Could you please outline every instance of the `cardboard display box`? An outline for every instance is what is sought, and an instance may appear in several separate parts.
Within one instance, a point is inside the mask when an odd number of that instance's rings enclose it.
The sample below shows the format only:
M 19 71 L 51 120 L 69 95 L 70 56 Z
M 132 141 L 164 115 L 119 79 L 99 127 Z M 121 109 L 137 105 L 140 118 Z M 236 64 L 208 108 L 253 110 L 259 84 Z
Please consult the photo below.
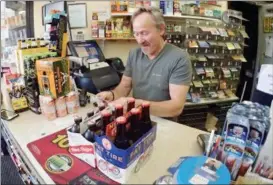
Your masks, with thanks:
M 53 98 L 57 98 L 63 96 L 64 96 L 70 92 L 70 79 L 69 62 L 66 58 L 62 58 L 60 57 L 58 58 L 51 58 L 41 59 L 36 61 L 36 68 L 37 74 L 40 93 L 42 95 L 46 96 L 50 96 Z

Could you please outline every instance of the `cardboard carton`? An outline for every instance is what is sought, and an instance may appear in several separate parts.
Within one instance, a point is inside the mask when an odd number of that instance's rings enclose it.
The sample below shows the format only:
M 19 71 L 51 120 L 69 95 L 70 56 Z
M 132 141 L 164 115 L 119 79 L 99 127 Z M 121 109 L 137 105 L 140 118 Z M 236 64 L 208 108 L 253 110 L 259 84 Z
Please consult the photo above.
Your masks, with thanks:
M 48 58 L 44 59 L 41 59 L 36 61 L 36 66 L 38 81 L 39 86 L 40 94 L 46 96 L 50 96 L 53 98 L 57 98 L 63 96 L 64 96 L 70 92 L 70 79 L 69 74 L 70 76 L 69 65 L 69 61 L 65 58 Z
M 156 138 L 156 132 L 157 126 L 154 122 L 151 130 L 145 134 L 129 148 L 125 150 L 117 148 L 107 136 L 96 137 L 96 152 L 97 166 L 100 171 L 113 180 L 120 183 L 126 183 L 133 172 L 138 172 L 140 168 L 147 160 L 151 154 L 153 147 L 153 143 Z

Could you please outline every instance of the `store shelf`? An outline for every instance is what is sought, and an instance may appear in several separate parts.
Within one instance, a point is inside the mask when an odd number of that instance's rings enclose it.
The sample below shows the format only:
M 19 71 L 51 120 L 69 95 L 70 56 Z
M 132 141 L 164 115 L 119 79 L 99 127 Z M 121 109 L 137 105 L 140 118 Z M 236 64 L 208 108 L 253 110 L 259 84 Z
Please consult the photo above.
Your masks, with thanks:
M 212 4 L 204 3 L 200 3 L 201 6 L 209 6 L 220 7 L 221 8 L 223 6 L 216 4 Z
M 135 38 L 92 38 L 95 40 L 108 40 L 113 41 L 124 40 L 127 41 L 125 40 L 130 41 L 132 41 L 130 40 L 135 41 Z
M 221 22 L 221 19 L 216 18 L 212 17 L 208 17 L 193 15 L 164 15 L 165 18 L 174 18 L 189 19 L 207 20 L 213 21 L 217 21 Z M 113 17 L 120 16 L 132 16 L 132 13 L 111 13 L 112 18 Z
M 201 99 L 201 101 L 197 103 L 187 102 L 186 101 L 185 106 L 192 106 L 205 105 L 209 104 L 220 103 L 232 101 L 236 101 L 240 99 L 237 97 L 232 97 L 234 98 L 219 99 L 212 100 L 210 99 Z
M 21 26 L 9 27 L 9 29 L 10 31 L 23 29 L 26 28 L 26 25 L 19 25 Z

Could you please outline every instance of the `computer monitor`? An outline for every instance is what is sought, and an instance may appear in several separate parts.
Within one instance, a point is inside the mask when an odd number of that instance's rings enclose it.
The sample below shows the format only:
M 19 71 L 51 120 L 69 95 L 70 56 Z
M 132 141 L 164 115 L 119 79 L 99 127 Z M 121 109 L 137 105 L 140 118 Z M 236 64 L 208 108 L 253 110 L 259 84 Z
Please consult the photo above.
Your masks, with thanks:
M 54 2 L 46 4 L 42 7 L 42 23 L 44 26 L 44 18 L 48 15 L 50 14 L 51 10 L 57 10 L 67 12 L 67 2 L 65 1 L 56 1 L 58 2 Z
M 98 60 L 101 61 L 105 61 L 105 58 L 99 46 L 95 40 L 88 40 L 86 41 L 72 41 L 68 42 L 68 45 L 70 52 L 73 56 L 80 57 L 88 57 L 89 59 L 94 58 L 100 59 Z

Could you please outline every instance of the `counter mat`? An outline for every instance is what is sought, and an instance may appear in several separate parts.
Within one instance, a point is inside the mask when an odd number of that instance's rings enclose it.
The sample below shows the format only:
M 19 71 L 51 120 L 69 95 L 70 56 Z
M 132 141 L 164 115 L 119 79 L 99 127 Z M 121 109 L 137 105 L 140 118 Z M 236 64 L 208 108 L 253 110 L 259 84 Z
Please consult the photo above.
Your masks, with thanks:
M 106 176 L 97 169 L 90 166 L 76 157 L 70 154 L 68 150 L 68 139 L 67 134 L 65 129 L 47 136 L 32 142 L 27 145 L 28 148 L 33 155 L 47 173 L 56 184 L 118 184 Z

